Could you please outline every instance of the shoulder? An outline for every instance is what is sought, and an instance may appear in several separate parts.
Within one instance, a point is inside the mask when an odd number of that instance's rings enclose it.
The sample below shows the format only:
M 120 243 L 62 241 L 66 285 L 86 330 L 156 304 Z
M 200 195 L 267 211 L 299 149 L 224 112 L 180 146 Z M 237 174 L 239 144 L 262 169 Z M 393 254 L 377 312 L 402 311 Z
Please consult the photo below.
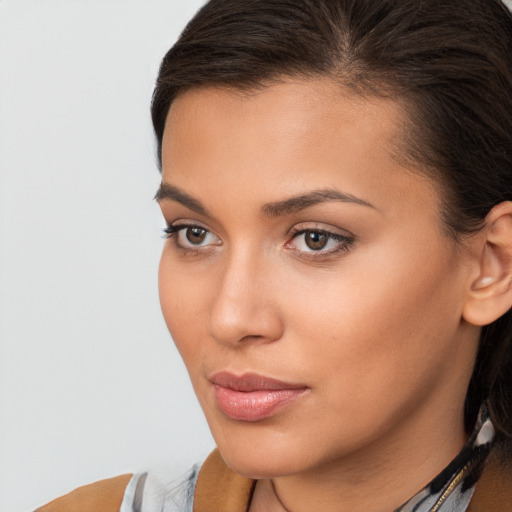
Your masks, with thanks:
M 76 489 L 62 497 L 58 498 L 38 509 L 34 512 L 151 512 L 155 510 L 170 512 L 188 512 L 188 507 L 192 505 L 199 466 L 194 466 L 186 475 L 174 480 L 163 479 L 153 473 L 127 474 L 96 482 Z
M 197 476 L 199 471 L 199 465 L 195 465 L 185 476 L 173 479 L 164 479 L 153 473 L 127 474 L 100 481 L 78 488 L 38 509 L 34 512 L 151 512 L 155 511 L 178 512 L 187 512 L 192 505 Z
M 78 488 L 66 495 L 59 498 L 36 510 L 35 512 L 97 512 L 100 510 L 103 512 L 118 512 L 120 508 L 127 487 L 133 475 L 129 474 L 119 476 L 103 480 Z

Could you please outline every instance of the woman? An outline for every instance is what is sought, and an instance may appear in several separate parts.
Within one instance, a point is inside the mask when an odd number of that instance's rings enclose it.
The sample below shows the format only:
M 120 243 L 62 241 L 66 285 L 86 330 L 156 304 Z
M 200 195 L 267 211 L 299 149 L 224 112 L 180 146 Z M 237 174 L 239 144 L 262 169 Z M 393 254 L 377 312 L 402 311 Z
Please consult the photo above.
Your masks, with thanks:
M 151 107 L 163 180 L 156 197 L 168 225 L 159 274 L 161 304 L 166 322 L 185 363 L 218 449 L 181 484 L 161 485 L 149 474 L 120 477 L 76 492 L 40 510 L 88 509 L 135 511 L 402 511 L 503 511 L 512 509 L 512 323 L 512 15 L 499 0 L 251 0 L 211 0 L 195 17 L 163 60 Z M 103 492 L 113 503 L 92 502 Z

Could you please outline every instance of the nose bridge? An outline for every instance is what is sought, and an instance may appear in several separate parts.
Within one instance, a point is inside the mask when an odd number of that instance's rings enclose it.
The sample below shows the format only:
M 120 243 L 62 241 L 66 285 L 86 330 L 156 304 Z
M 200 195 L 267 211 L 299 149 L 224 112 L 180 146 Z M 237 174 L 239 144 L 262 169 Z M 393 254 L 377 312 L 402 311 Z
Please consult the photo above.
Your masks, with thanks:
M 254 250 L 249 244 L 245 244 L 232 251 L 227 256 L 219 276 L 219 288 L 211 306 L 209 317 L 209 325 L 210 335 L 220 343 L 227 344 L 236 344 L 241 341 L 250 339 L 269 342 L 279 338 L 281 324 L 278 312 L 275 306 L 271 282 L 272 267 L 265 259 L 263 251 Z

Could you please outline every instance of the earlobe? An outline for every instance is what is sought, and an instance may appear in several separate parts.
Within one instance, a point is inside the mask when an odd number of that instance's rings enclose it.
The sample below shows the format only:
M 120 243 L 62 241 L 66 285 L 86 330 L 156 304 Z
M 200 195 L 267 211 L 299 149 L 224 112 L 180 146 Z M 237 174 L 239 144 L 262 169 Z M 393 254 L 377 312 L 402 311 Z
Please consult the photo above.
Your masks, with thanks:
M 480 251 L 479 262 L 479 275 L 471 284 L 463 311 L 463 318 L 472 325 L 482 326 L 490 324 L 507 312 L 512 307 L 512 202 L 502 202 L 490 211 L 486 219 L 486 223 L 484 228 L 485 236 L 484 244 Z

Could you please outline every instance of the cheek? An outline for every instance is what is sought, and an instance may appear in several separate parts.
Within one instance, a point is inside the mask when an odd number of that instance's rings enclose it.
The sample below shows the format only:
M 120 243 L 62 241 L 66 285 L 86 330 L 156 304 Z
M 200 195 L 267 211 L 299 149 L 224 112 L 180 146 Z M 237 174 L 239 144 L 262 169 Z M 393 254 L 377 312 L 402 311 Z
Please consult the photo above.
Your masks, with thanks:
M 300 280 L 290 275 L 286 281 L 301 283 L 300 289 L 289 289 L 286 294 L 288 298 L 288 311 L 294 316 L 288 320 L 294 342 L 300 345 L 309 369 L 315 368 L 320 381 L 327 376 L 338 383 L 334 388 L 353 389 L 353 396 L 385 390 L 393 394 L 405 381 L 412 383 L 423 378 L 419 373 L 426 375 L 437 373 L 443 360 L 456 351 L 454 339 L 460 322 L 460 290 L 456 267 L 449 257 L 440 258 L 438 250 L 408 251 L 403 249 L 397 252 L 393 243 L 365 255 L 346 259 L 346 265 L 338 272 L 318 278 L 318 273 L 308 279 L 307 275 Z
M 164 248 L 160 262 L 158 278 L 160 304 L 165 321 L 173 340 L 189 371 L 192 370 L 193 360 L 201 358 L 201 339 L 200 332 L 203 331 L 202 324 L 205 314 L 205 304 L 206 290 L 204 278 L 201 282 L 201 286 L 197 286 L 197 282 L 188 274 L 183 272 L 183 268 L 175 263 L 171 252 L 168 248 Z

